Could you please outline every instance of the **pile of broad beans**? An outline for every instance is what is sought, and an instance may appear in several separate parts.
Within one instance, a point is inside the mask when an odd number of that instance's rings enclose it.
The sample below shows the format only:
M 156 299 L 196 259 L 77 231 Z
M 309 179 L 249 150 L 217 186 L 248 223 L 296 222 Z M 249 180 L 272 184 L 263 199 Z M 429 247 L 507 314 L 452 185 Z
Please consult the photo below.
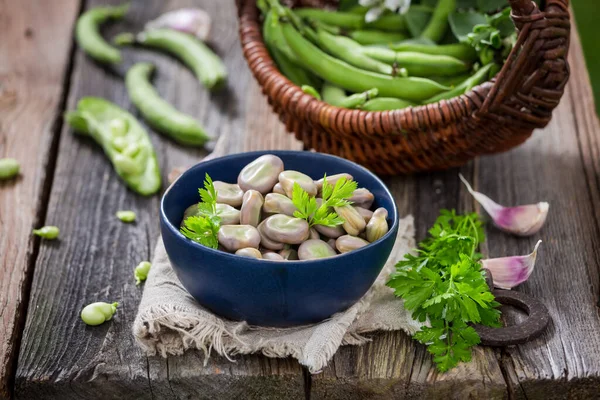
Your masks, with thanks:
M 313 8 L 287 8 L 277 0 L 259 0 L 258 4 L 263 16 L 263 39 L 272 57 L 283 74 L 307 93 L 332 105 L 345 108 L 372 111 L 392 110 L 432 103 L 459 96 L 495 76 L 512 48 L 517 36 L 510 17 L 510 9 L 504 0 L 413 0 L 406 14 L 385 11 L 377 20 L 366 22 L 365 16 L 369 9 L 351 1 L 342 2 L 338 11 Z

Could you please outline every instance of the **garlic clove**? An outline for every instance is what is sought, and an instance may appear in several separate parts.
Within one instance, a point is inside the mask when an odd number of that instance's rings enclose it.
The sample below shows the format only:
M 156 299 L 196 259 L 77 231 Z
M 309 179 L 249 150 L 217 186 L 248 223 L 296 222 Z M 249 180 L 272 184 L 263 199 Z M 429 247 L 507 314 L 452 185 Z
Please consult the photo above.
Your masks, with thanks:
M 545 202 L 541 202 L 534 204 L 511 207 L 505 207 L 496 203 L 487 196 L 479 192 L 473 190 L 471 186 L 463 176 L 459 173 L 459 177 L 475 200 L 483 207 L 493 220 L 495 225 L 502 230 L 520 236 L 529 236 L 535 234 L 541 229 L 545 222 L 549 211 L 549 203 Z
M 192 35 L 202 41 L 206 41 L 208 38 L 211 26 L 211 19 L 209 14 L 204 10 L 197 8 L 184 8 L 167 12 L 155 19 L 149 22 L 145 26 L 145 30 L 151 30 L 165 28 L 172 29 Z
M 538 248 L 542 241 L 539 240 L 531 254 L 523 256 L 513 256 L 489 259 L 481 261 L 483 268 L 490 270 L 495 287 L 503 289 L 510 289 L 526 281 L 533 271 L 536 260 Z

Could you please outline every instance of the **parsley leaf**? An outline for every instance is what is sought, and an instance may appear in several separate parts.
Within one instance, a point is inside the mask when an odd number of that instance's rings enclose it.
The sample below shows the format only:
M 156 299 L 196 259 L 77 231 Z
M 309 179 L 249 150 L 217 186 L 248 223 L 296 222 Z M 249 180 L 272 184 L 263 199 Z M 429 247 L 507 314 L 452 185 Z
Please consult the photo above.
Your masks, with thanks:
M 323 179 L 322 196 L 323 201 L 320 207 L 317 205 L 316 198 L 311 196 L 298 184 L 294 183 L 292 194 L 292 201 L 297 209 L 294 213 L 295 217 L 304 219 L 308 222 L 310 226 L 319 225 L 334 227 L 342 224 L 346 221 L 330 209 L 333 207 L 339 207 L 351 204 L 347 199 L 351 197 L 357 186 L 357 182 L 341 178 L 334 185 L 328 184 L 326 174 Z
M 185 219 L 183 228 L 181 227 L 180 232 L 189 239 L 211 248 L 218 249 L 218 233 L 221 221 L 216 207 L 217 201 L 217 193 L 212 180 L 208 174 L 205 175 L 204 188 L 199 188 L 199 193 L 201 201 L 198 205 L 198 215 L 189 217 Z
M 414 335 L 415 339 L 426 345 L 440 371 L 446 371 L 461 363 L 471 360 L 471 347 L 479 343 L 480 339 L 477 333 L 469 323 L 479 323 L 490 326 L 499 326 L 500 311 L 496 309 L 499 305 L 490 291 L 479 263 L 481 256 L 476 250 L 484 238 L 482 223 L 476 214 L 458 215 L 453 211 L 443 210 L 429 232 L 429 237 L 419 244 L 417 255 L 407 254 L 404 259 L 397 263 L 395 272 L 387 284 L 394 289 L 395 295 L 404 299 L 404 307 L 413 312 L 413 318 L 422 322 L 429 319 L 431 326 L 424 326 Z

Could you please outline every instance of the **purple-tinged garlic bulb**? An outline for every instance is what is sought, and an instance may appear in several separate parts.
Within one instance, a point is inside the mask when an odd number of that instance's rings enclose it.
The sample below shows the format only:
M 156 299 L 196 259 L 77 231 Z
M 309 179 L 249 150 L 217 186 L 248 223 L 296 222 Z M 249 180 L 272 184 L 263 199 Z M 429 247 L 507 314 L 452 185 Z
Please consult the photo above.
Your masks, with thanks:
M 197 8 L 184 8 L 167 12 L 155 19 L 146 23 L 145 30 L 150 30 L 166 28 L 175 30 L 192 35 L 204 42 L 208 39 L 211 26 L 211 19 L 209 14 L 204 10 Z

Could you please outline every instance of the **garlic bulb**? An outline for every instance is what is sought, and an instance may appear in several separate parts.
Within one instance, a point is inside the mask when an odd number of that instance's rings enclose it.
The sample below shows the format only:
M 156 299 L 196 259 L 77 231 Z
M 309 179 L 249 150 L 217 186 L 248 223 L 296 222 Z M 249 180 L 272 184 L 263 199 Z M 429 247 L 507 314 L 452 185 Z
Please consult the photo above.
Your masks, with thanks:
M 542 227 L 547 217 L 549 209 L 549 203 L 545 202 L 534 204 L 511 207 L 505 207 L 496 203 L 486 195 L 473 190 L 471 186 L 461 174 L 458 175 L 476 201 L 483 207 L 493 220 L 496 226 L 502 230 L 520 236 L 529 236 L 538 232 Z
M 531 254 L 523 256 L 513 256 L 489 259 L 481 261 L 483 268 L 490 270 L 493 280 L 494 286 L 503 289 L 510 289 L 526 281 L 533 271 L 537 255 L 538 248 L 542 241 L 539 240 Z
M 145 25 L 145 29 L 148 30 L 166 28 L 175 30 L 190 34 L 202 41 L 206 41 L 209 35 L 211 24 L 211 18 L 207 12 L 198 8 L 183 8 L 176 10 L 167 12 L 155 19 L 149 22 Z

